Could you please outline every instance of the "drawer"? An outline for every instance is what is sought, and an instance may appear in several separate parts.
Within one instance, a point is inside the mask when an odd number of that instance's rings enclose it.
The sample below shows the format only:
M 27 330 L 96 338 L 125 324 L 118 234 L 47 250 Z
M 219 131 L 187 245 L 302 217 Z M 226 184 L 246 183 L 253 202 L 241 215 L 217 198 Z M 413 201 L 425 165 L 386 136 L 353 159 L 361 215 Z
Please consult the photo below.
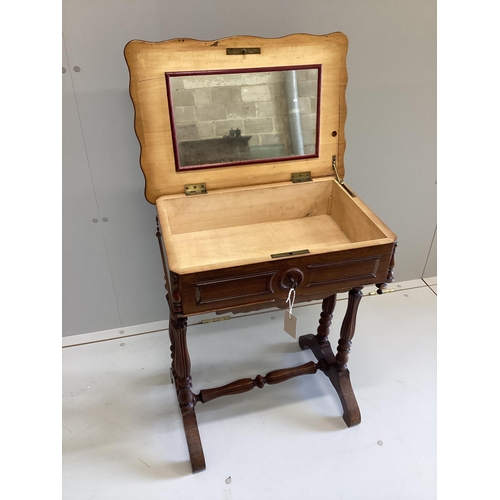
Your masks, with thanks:
M 295 286 L 298 301 L 311 300 L 348 290 L 354 286 L 361 286 L 383 282 L 386 280 L 393 244 L 364 248 L 323 255 L 309 255 L 262 263 L 251 266 L 242 266 L 221 270 L 177 276 L 174 281 L 177 285 L 175 292 L 177 297 L 182 299 L 182 314 L 189 315 L 228 309 L 233 310 L 267 302 L 271 306 L 284 307 L 290 287 Z

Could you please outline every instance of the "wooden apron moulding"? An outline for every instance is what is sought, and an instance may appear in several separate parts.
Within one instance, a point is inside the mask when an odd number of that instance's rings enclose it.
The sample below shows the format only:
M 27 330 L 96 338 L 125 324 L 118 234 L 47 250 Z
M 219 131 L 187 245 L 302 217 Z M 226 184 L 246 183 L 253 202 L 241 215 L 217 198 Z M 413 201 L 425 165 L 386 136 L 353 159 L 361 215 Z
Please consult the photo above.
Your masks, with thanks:
M 124 51 L 130 74 L 130 92 L 135 110 L 135 128 L 141 147 L 140 163 L 146 179 L 145 198 L 157 206 L 157 233 L 165 273 L 170 311 L 170 337 L 172 344 L 172 378 L 175 383 L 184 424 L 193 471 L 204 470 L 205 464 L 195 413 L 195 405 L 225 395 L 237 394 L 321 370 L 329 377 L 343 404 L 345 421 L 349 427 L 360 422 L 360 414 L 350 383 L 347 361 L 354 330 L 356 311 L 365 285 L 376 284 L 380 294 L 393 279 L 396 236 L 343 181 L 344 167 L 347 72 L 346 68 L 347 38 L 342 32 L 325 35 L 298 34 L 274 39 L 240 36 L 211 41 L 177 39 L 161 42 L 129 41 Z M 251 379 L 242 379 L 222 387 L 193 392 L 186 339 L 187 317 L 201 313 L 252 310 L 274 306 L 283 308 L 291 287 L 295 289 L 297 302 L 323 299 L 322 311 L 317 334 L 301 336 L 298 345 L 311 350 L 318 360 Z M 349 302 L 335 355 L 327 338 L 337 293 L 349 291 Z

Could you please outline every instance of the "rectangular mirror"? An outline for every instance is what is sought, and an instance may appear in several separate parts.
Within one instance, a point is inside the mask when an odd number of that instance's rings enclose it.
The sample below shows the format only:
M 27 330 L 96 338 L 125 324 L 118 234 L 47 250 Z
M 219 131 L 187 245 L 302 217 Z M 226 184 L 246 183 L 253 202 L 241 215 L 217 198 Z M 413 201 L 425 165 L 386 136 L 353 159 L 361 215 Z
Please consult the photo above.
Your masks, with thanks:
M 319 110 L 321 75 L 321 65 L 201 72 L 181 72 L 165 73 L 176 164 L 176 170 L 222 167 L 232 165 L 292 160 L 318 156 Z

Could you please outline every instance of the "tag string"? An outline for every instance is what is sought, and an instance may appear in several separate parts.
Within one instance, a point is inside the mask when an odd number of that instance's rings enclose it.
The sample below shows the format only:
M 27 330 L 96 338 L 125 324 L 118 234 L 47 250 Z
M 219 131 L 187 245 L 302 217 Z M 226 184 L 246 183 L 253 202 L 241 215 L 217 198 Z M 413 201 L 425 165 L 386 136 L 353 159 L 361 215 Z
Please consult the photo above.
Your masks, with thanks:
M 289 317 L 291 318 L 293 306 L 294 305 L 296 292 L 294 287 L 290 288 L 287 299 L 286 298 L 286 303 L 289 304 Z

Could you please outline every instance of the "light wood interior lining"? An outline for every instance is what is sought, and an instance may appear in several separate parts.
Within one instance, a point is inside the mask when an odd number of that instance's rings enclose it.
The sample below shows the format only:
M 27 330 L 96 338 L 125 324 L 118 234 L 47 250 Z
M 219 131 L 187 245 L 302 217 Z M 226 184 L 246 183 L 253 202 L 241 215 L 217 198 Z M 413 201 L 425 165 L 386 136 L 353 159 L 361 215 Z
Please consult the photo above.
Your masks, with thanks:
M 330 249 L 333 241 L 337 244 L 347 244 L 351 242 L 338 225 L 330 216 L 325 214 L 306 218 L 215 229 L 172 235 L 172 246 L 178 249 L 175 258 L 175 263 L 171 258 L 170 265 L 186 270 L 196 266 L 197 270 L 205 270 L 222 267 L 230 267 L 257 261 L 270 261 L 272 254 L 308 249 L 312 253 L 321 253 Z
M 364 210 L 364 205 L 357 198 L 353 198 L 332 178 L 299 184 L 283 183 L 252 188 L 216 191 L 205 195 L 186 196 L 182 195 L 165 196 L 157 200 L 157 207 L 171 270 L 182 273 L 203 271 L 271 260 L 272 254 L 308 249 L 311 254 L 327 253 L 338 250 L 388 242 L 393 234 L 377 220 L 373 221 Z
M 367 214 L 366 207 L 358 198 L 351 197 L 338 183 L 333 181 L 331 187 L 332 187 L 331 196 L 331 205 L 330 214 L 337 222 L 341 226 L 352 242 L 358 242 L 376 239 L 385 237 L 387 233 L 384 233 Z
M 176 234 L 270 222 L 292 220 L 327 214 L 331 189 L 330 182 L 318 181 L 296 184 L 283 184 L 231 190 L 220 190 L 203 195 L 171 197 L 165 200 L 164 208 L 169 219 L 172 235 Z M 156 204 L 162 205 L 161 198 Z

